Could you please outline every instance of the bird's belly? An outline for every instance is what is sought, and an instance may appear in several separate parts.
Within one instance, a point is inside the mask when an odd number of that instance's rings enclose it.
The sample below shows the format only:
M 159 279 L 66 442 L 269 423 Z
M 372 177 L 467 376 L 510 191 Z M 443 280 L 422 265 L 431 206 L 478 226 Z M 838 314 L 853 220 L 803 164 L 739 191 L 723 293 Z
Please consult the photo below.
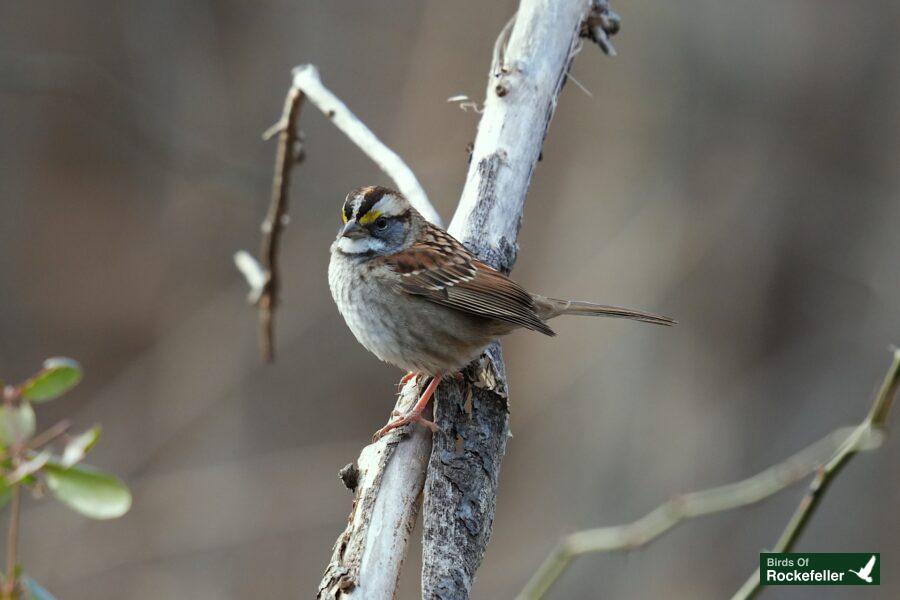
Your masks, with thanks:
M 350 269 L 337 258 L 333 258 L 329 268 L 329 281 L 333 297 L 350 330 L 362 345 L 380 359 L 404 370 L 429 374 L 445 373 L 458 370 L 477 357 L 483 349 L 492 339 L 484 324 L 472 317 L 436 306 L 421 298 L 399 294 L 388 287 L 390 283 L 384 283 Z

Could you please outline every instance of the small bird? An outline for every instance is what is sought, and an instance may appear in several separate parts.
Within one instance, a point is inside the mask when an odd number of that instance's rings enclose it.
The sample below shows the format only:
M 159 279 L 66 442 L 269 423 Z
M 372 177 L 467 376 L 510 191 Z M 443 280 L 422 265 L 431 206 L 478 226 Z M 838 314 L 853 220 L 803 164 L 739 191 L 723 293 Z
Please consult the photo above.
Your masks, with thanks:
M 417 421 L 437 432 L 437 427 L 421 415 L 443 375 L 455 373 L 477 358 L 492 341 L 521 327 L 551 336 L 555 335 L 545 321 L 560 315 L 580 315 L 617 317 L 663 325 L 674 325 L 670 318 L 636 310 L 576 301 L 560 300 L 529 293 L 511 279 L 480 261 L 448 232 L 428 222 L 399 192 L 378 186 L 356 188 L 347 195 L 342 208 L 342 226 L 332 246 L 328 275 L 330 289 L 337 307 L 357 340 L 378 358 L 408 372 L 400 384 L 422 374 L 432 379 L 413 408 L 375 433 L 376 440 L 392 429 Z

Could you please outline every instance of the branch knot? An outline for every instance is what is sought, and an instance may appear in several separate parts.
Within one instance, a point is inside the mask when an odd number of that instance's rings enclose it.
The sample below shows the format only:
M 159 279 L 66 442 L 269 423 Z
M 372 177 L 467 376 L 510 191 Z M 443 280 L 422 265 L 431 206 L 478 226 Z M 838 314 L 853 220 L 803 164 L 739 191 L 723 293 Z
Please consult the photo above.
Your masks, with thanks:
M 581 29 L 581 37 L 588 38 L 599 46 L 607 56 L 616 56 L 616 50 L 609 39 L 620 30 L 621 22 L 620 16 L 609 7 L 609 0 L 592 0 L 590 12 Z

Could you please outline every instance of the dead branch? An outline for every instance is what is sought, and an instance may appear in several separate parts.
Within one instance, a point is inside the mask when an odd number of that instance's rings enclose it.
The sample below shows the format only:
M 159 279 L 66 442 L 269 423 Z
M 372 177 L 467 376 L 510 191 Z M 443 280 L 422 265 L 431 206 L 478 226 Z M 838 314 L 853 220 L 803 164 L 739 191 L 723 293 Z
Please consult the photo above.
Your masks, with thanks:
M 418 501 L 424 482 L 425 466 L 431 446 L 431 432 L 403 428 L 364 448 L 357 461 L 342 472 L 342 480 L 354 490 L 355 499 L 347 527 L 338 539 L 319 589 L 319 598 L 391 598 L 418 510 Z M 235 263 L 250 285 L 250 300 L 260 307 L 260 342 L 264 359 L 271 360 L 273 353 L 273 317 L 280 285 L 277 263 L 280 236 L 287 219 L 287 201 L 291 170 L 298 157 L 296 148 L 300 138 L 297 128 L 302 103 L 305 99 L 318 108 L 393 180 L 396 186 L 426 218 L 440 225 L 440 218 L 412 171 L 397 154 L 386 146 L 322 83 L 316 68 L 310 64 L 294 68 L 294 77 L 286 98 L 282 118 L 264 136 L 279 135 L 271 205 L 263 225 L 263 238 L 259 262 L 244 250 L 235 254 Z M 412 381 L 403 389 L 394 410 L 407 411 L 421 392 Z
M 370 129 L 336 96 L 322 84 L 318 71 L 314 65 L 302 65 L 294 69 L 293 87 L 303 91 L 310 101 L 326 115 L 336 127 L 353 142 L 383 171 L 393 180 L 397 188 L 426 219 L 438 225 L 442 225 L 442 221 L 413 172 L 396 153 L 380 141 Z
M 347 526 L 334 545 L 331 558 L 319 587 L 317 598 L 332 600 L 350 598 L 393 598 L 409 539 L 417 517 L 420 497 L 425 477 L 425 466 L 431 446 L 431 432 L 425 427 L 408 426 L 395 431 L 363 449 L 357 461 L 341 470 L 341 479 L 355 494 Z M 412 407 L 423 389 L 411 380 L 404 386 L 394 410 L 405 412 Z
M 271 362 L 274 357 L 273 318 L 278 296 L 280 281 L 278 266 L 278 253 L 281 235 L 287 220 L 288 198 L 291 168 L 301 157 L 296 148 L 299 138 L 299 133 L 297 127 L 304 97 L 300 89 L 292 88 L 287 95 L 281 120 L 277 123 L 278 141 L 270 207 L 262 224 L 262 239 L 258 257 L 264 272 L 263 286 L 256 301 L 259 312 L 259 335 L 261 355 L 266 362 Z M 271 128 L 263 137 L 267 137 L 274 132 Z
M 500 464 L 509 434 L 505 369 L 496 344 L 458 381 L 444 382 L 436 395 L 435 418 L 444 431 L 433 437 L 419 427 L 401 445 L 397 432 L 365 448 L 356 464 L 342 471 L 342 479 L 355 487 L 355 499 L 348 525 L 336 543 L 319 590 L 319 598 L 392 598 L 417 510 L 417 499 L 425 478 L 426 458 L 430 454 L 424 507 L 423 598 L 466 598 L 491 532 Z M 473 159 L 456 216 L 448 229 L 486 262 L 507 273 L 515 263 L 516 241 L 528 186 L 570 64 L 580 44 L 584 20 L 606 2 L 579 0 L 522 0 L 516 19 L 503 30 L 492 64 L 485 107 L 472 155 Z M 310 65 L 295 68 L 292 89 L 319 109 L 393 179 L 399 189 L 426 218 L 440 225 L 440 220 L 411 170 L 330 92 L 322 84 L 316 69 Z M 270 274 L 244 253 L 234 257 L 254 291 L 272 288 Z M 419 391 L 408 384 L 395 408 L 404 410 Z M 291 163 L 282 163 L 280 157 L 273 188 L 280 189 Z M 463 440 L 463 452 L 457 455 L 454 447 L 457 436 Z
M 323 85 L 317 69 L 312 65 L 302 65 L 294 68 L 292 84 L 287 94 L 281 119 L 262 136 L 267 139 L 277 134 L 278 140 L 270 206 L 262 226 L 262 238 L 258 261 L 245 251 L 235 253 L 234 260 L 250 287 L 249 300 L 258 306 L 260 329 L 260 349 L 263 360 L 270 363 L 274 357 L 274 341 L 273 324 L 280 286 L 278 254 L 282 232 L 288 221 L 288 194 L 292 167 L 303 158 L 298 127 L 303 101 L 307 100 L 319 109 L 394 181 L 395 185 L 426 218 L 440 226 L 441 220 L 412 171 L 398 155 L 384 144 L 345 104 Z
M 798 482 L 812 473 L 846 440 L 852 428 L 841 428 L 797 453 L 786 460 L 744 480 L 705 490 L 686 493 L 674 497 L 639 519 L 627 524 L 585 530 L 566 536 L 547 557 L 517 597 L 518 600 L 534 600 L 542 598 L 575 558 L 586 554 L 622 550 L 627 551 L 640 548 L 660 537 L 684 521 L 689 519 L 738 508 L 756 503 Z
M 495 46 L 478 133 L 472 151 L 470 167 L 457 211 L 448 230 L 486 263 L 507 273 L 514 265 L 518 248 L 516 243 L 528 187 L 571 62 L 581 43 L 580 37 L 586 18 L 603 3 L 578 0 L 522 0 L 515 17 L 502 31 Z M 498 344 L 491 346 L 478 364 L 466 369 L 463 381 L 444 381 L 435 395 L 435 420 L 443 433 L 435 436 L 425 484 L 422 591 L 423 598 L 458 599 L 467 598 L 491 534 L 500 466 L 509 436 L 506 373 Z

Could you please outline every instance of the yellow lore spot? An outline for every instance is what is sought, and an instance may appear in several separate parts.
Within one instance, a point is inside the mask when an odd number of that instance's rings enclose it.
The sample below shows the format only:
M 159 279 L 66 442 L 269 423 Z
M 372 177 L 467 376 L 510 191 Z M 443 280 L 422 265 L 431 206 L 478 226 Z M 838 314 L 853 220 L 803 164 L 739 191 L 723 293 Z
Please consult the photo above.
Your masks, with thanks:
M 348 221 L 348 219 L 346 215 L 346 213 L 342 208 L 341 213 L 341 218 L 343 223 L 346 224 Z
M 360 225 L 367 225 L 372 223 L 383 214 L 379 211 L 375 210 L 371 210 L 357 220 Z

